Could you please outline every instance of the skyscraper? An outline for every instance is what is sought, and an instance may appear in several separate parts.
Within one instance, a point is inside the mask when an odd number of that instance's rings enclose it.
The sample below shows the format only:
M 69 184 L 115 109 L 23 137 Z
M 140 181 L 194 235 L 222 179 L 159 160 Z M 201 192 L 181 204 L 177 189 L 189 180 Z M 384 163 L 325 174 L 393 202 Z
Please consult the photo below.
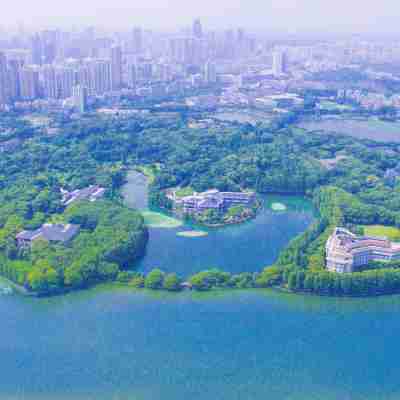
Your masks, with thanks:
M 235 52 L 235 40 L 234 31 L 232 30 L 227 30 L 224 35 L 223 54 L 224 58 L 230 59 L 234 58 Z
M 172 59 L 177 62 L 183 63 L 185 58 L 185 51 L 186 43 L 185 45 L 186 39 L 187 38 L 174 38 L 169 41 L 169 54 Z
M 39 34 L 36 34 L 32 37 L 31 42 L 31 46 L 32 64 L 41 65 L 43 60 L 42 56 L 43 54 L 43 50 L 42 41 Z
M 37 68 L 31 66 L 29 67 L 23 67 L 20 71 L 20 80 L 21 98 L 25 100 L 33 100 L 37 98 L 39 94 L 39 73 Z
M 166 82 L 170 81 L 172 77 L 171 66 L 167 64 L 159 64 L 158 67 L 158 79 L 164 82 Z
M 87 88 L 88 92 L 90 92 L 90 73 L 89 68 L 87 64 L 84 64 L 78 68 L 77 75 L 77 80 L 78 84 Z
M 117 90 L 121 89 L 122 85 L 122 54 L 121 47 L 117 46 L 113 46 L 111 49 L 111 72 L 112 90 Z
M 136 26 L 133 30 L 132 35 L 132 52 L 136 54 L 141 53 L 143 50 L 143 33 L 141 28 L 137 27 Z
M 216 64 L 210 61 L 205 64 L 204 77 L 206 82 L 210 84 L 216 83 L 217 81 L 217 79 Z
M 91 94 L 102 95 L 107 92 L 111 91 L 111 62 L 107 60 L 90 60 L 88 64 L 89 76 L 89 89 Z
M 190 64 L 194 63 L 195 45 L 195 39 L 191 38 L 185 38 L 184 41 L 184 45 L 183 62 L 186 64 Z
M 153 78 L 153 64 L 150 62 L 145 62 L 137 65 L 136 74 L 137 72 L 137 77 L 139 80 L 148 82 L 152 80 Z
M 202 25 L 200 19 L 195 19 L 197 20 L 194 20 L 192 29 L 192 33 L 195 38 L 200 39 L 203 37 L 203 32 Z
M 48 99 L 56 99 L 59 97 L 58 94 L 57 82 L 56 77 L 56 73 L 54 67 L 50 65 L 46 65 L 42 67 L 42 73 L 43 91 L 44 97 Z
M 0 53 L 0 104 L 6 104 L 8 101 L 7 78 L 7 60 L 4 54 L 5 53 Z
M 20 70 L 22 66 L 22 62 L 21 62 L 17 60 L 8 60 L 8 72 L 7 76 L 8 84 L 9 95 L 10 99 L 14 101 L 20 98 L 20 82 L 19 80 Z
M 240 27 L 237 31 L 237 40 L 239 44 L 243 42 L 245 38 L 245 33 L 243 29 L 241 28 Z
M 87 88 L 81 85 L 78 85 L 73 87 L 72 91 L 74 104 L 75 108 L 81 113 L 85 113 L 87 108 L 87 99 L 88 95 Z
M 43 31 L 41 35 L 42 39 L 42 52 L 43 62 L 46 64 L 52 64 L 54 61 L 56 57 L 57 51 L 57 46 L 58 42 L 59 32 L 55 30 L 45 30 L 47 31 Z
M 135 64 L 130 64 L 128 67 L 128 87 L 133 90 L 136 90 L 137 82 L 137 68 Z
M 57 86 L 59 98 L 63 99 L 70 98 L 73 94 L 73 88 L 75 84 L 76 79 L 75 78 L 75 73 L 74 69 L 66 67 L 60 67 L 56 69 L 56 76 Z
M 273 73 L 276 77 L 277 76 L 281 75 L 286 72 L 286 56 L 283 50 L 276 50 L 278 51 L 274 51 L 272 56 L 273 58 L 272 67 Z

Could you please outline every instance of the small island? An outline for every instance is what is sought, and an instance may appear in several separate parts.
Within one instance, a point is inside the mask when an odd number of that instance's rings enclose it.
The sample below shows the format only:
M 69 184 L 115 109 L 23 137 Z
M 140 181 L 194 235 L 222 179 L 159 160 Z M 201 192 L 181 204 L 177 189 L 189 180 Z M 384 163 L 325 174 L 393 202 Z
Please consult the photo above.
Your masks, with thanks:
M 208 232 L 202 231 L 182 231 L 184 232 L 179 232 L 178 231 L 177 236 L 187 238 L 199 238 L 203 237 L 208 236 Z
M 287 210 L 287 206 L 285 204 L 279 203 L 274 203 L 271 205 L 271 209 L 274 211 L 278 212 L 282 212 Z
M 172 189 L 167 191 L 166 195 L 173 205 L 173 210 L 175 214 L 184 218 L 191 220 L 208 227 L 217 227 L 221 226 L 241 223 L 254 218 L 261 204 L 254 192 L 222 192 L 216 189 L 213 189 L 200 193 L 195 192 L 189 188 Z

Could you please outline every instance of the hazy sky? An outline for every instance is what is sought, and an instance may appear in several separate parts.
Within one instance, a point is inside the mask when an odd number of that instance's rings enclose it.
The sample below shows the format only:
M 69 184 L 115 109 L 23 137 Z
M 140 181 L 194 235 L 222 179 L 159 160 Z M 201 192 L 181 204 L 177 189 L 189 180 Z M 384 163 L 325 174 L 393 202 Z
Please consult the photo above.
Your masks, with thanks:
M 86 24 L 93 24 L 111 27 L 139 25 L 151 28 L 168 28 L 186 25 L 196 16 L 201 17 L 205 25 L 215 28 L 240 25 L 247 28 L 288 31 L 345 31 L 400 32 L 400 0 L 193 0 L 3 0 L 0 15 L 0 24 L 9 25 L 21 22 L 28 26 L 61 25 L 65 27 Z

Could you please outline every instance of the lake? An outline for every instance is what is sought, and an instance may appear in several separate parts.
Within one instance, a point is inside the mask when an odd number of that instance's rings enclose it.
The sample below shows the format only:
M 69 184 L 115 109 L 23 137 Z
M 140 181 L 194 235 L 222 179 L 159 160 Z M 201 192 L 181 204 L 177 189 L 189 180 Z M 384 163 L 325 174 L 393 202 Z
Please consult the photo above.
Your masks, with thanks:
M 392 400 L 400 398 L 399 370 L 400 296 L 365 299 L 337 299 L 288 294 L 269 290 L 220 291 L 208 293 L 184 292 L 176 294 L 141 291 L 110 284 L 83 291 L 46 299 L 27 298 L 14 294 L 0 295 L 0 400 L 178 400 L 187 398 L 193 400 L 338 400 Z M 311 204 L 302 199 L 267 196 L 264 209 L 254 221 L 238 226 L 209 231 L 207 237 L 183 238 L 175 234 L 196 227 L 150 228 L 149 250 L 140 267 L 144 270 L 154 263 L 168 270 L 189 273 L 201 267 L 217 264 L 231 271 L 254 270 L 273 261 L 277 254 L 273 247 L 284 247 L 291 236 L 304 229 L 313 220 Z M 147 209 L 147 182 L 142 175 L 130 173 L 129 183 L 137 182 L 126 189 L 128 203 Z M 162 215 L 157 219 L 145 212 L 146 217 L 153 225 L 162 222 Z
M 210 268 L 217 268 L 234 273 L 260 271 L 263 267 L 273 264 L 282 250 L 286 247 L 291 240 L 306 229 L 314 219 L 313 208 L 309 200 L 299 197 L 266 195 L 263 199 L 264 207 L 253 220 L 242 224 L 213 229 L 190 225 L 175 226 L 162 228 L 157 225 L 150 225 L 149 231 L 150 235 L 145 257 L 139 262 L 138 269 L 147 272 L 156 267 L 168 272 L 175 272 L 183 277 Z M 123 191 L 127 205 L 144 210 L 145 218 L 149 216 L 147 209 L 147 179 L 141 174 L 131 170 L 128 176 L 128 182 Z M 195 237 L 184 237 L 181 233 L 190 230 L 199 230 L 207 232 L 207 236 Z M 275 204 L 285 205 L 284 210 L 276 210 Z M 150 215 L 154 221 L 154 214 Z
M 338 133 L 347 135 L 362 139 L 369 139 L 382 142 L 391 142 L 400 143 L 400 122 L 392 122 L 382 121 L 376 118 L 364 119 L 325 118 L 319 120 L 305 121 L 297 125 L 300 127 L 312 131 L 324 131 L 328 133 Z
M 400 398 L 399 370 L 400 296 L 366 299 L 335 299 L 277 293 L 271 290 L 233 291 L 210 294 L 184 293 L 173 295 L 162 293 L 135 292 L 128 288 L 105 287 L 48 299 L 34 299 L 17 296 L 0 296 L 0 373 L 0 400 L 67 400 L 71 399 L 100 400 L 124 399 L 143 400 L 188 399 L 197 400 L 266 400 L 338 400 L 391 400 Z

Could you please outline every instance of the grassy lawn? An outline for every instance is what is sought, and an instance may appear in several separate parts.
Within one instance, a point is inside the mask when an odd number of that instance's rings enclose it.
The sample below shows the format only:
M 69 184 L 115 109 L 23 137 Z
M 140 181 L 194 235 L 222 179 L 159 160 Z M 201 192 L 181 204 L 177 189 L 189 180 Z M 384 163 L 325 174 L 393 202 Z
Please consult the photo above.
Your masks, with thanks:
M 154 182 L 156 173 L 159 171 L 159 166 L 157 165 L 153 165 L 155 166 L 137 166 L 136 169 L 138 171 L 145 175 L 148 179 L 150 184 Z
M 180 198 L 192 195 L 194 192 L 194 190 L 190 187 L 184 187 L 186 188 L 181 188 L 177 190 L 176 189 L 175 195 L 179 198 Z
M 367 226 L 363 226 L 366 235 L 375 236 L 383 236 L 387 237 L 391 240 L 396 241 L 400 241 L 400 229 L 394 227 L 379 225 L 371 225 Z

